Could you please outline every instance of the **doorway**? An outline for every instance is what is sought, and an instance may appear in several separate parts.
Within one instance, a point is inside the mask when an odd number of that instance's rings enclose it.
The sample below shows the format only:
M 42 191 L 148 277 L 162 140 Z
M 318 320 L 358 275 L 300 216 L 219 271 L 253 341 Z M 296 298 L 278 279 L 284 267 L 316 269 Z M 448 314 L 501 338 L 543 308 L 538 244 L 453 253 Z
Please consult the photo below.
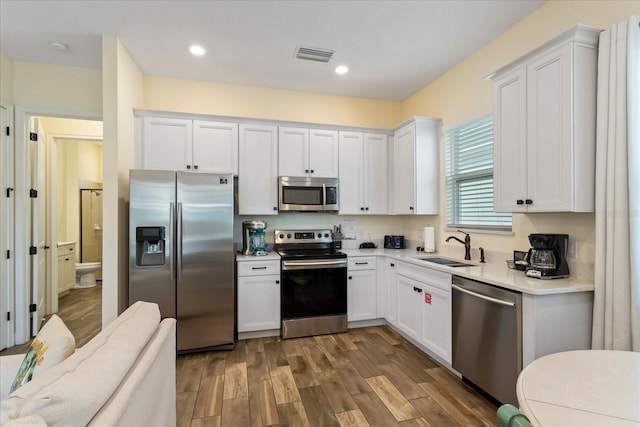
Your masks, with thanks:
M 26 343 L 38 332 L 42 317 L 57 310 L 58 297 L 54 279 L 58 272 L 56 260 L 58 254 L 57 215 L 53 195 L 57 195 L 57 175 L 51 173 L 57 165 L 57 139 L 64 138 L 102 141 L 102 122 L 99 114 L 42 111 L 16 107 L 10 108 L 7 131 L 9 136 L 9 156 L 2 155 L 2 172 L 7 172 L 5 182 L 10 183 L 11 197 L 1 204 L 0 209 L 9 208 L 9 218 L 13 223 L 9 233 L 0 233 L 0 247 L 9 246 L 11 255 L 1 273 L 4 278 L 11 276 L 11 280 L 3 281 L 9 289 L 5 291 L 0 289 L 7 298 L 1 298 L 7 306 L 6 324 L 0 323 L 0 327 L 7 326 L 6 342 L 0 344 L 9 347 Z M 94 169 L 102 170 L 102 159 Z M 40 168 L 44 162 L 44 171 Z M 44 254 L 44 263 L 40 256 Z M 45 207 L 41 206 L 43 198 Z

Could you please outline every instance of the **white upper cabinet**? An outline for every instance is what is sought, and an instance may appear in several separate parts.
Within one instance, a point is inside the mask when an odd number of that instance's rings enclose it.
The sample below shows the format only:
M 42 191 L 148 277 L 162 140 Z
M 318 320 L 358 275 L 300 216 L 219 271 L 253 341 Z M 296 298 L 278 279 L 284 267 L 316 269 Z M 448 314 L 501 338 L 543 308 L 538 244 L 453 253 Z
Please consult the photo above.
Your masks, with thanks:
M 391 213 L 400 214 L 439 214 L 439 143 L 438 139 L 440 119 L 415 117 L 394 132 L 394 139 L 389 151 L 390 158 L 389 199 L 391 203 Z
M 234 175 L 238 175 L 238 124 L 198 120 L 194 120 L 193 125 L 194 138 L 193 139 L 193 167 L 200 172 L 208 172 L 217 173 L 227 171 L 233 171 Z
M 278 157 L 277 152 L 278 146 L 277 141 L 278 133 L 277 126 L 241 124 L 239 130 L 239 168 L 238 191 L 238 209 L 240 215 L 278 215 L 278 171 L 277 167 Z
M 338 178 L 338 132 L 331 130 L 280 127 L 278 134 L 279 138 L 278 145 L 278 172 L 280 176 Z
M 387 214 L 387 136 L 383 134 L 348 132 L 340 132 L 339 141 L 340 214 Z
M 237 123 L 231 123 L 175 118 L 143 117 L 139 153 L 140 157 L 135 166 L 145 169 L 192 171 L 216 173 L 231 173 L 238 174 L 238 127 Z
M 494 83 L 494 209 L 499 212 L 594 212 L 595 172 L 595 136 L 597 47 L 600 30 L 578 25 L 489 76 Z

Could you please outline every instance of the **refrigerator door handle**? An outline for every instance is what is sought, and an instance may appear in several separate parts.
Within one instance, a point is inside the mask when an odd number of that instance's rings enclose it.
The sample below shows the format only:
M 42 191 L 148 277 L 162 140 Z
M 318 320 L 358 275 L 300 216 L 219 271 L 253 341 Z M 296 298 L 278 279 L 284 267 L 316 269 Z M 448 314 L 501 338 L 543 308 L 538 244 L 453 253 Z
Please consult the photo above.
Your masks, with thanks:
M 169 224 L 170 224 L 169 231 L 169 240 L 171 246 L 175 240 L 174 232 L 175 228 L 175 203 L 171 202 L 170 205 L 170 213 Z M 170 274 L 172 280 L 176 279 L 175 269 L 174 262 L 174 255 L 172 252 L 169 258 L 169 262 Z M 173 253 L 173 245 L 171 250 Z M 166 246 L 165 249 L 166 252 Z
M 177 206 L 177 222 L 176 226 L 177 230 L 176 250 L 177 270 L 177 279 L 182 278 L 182 238 L 183 234 L 182 225 L 182 203 L 178 201 Z

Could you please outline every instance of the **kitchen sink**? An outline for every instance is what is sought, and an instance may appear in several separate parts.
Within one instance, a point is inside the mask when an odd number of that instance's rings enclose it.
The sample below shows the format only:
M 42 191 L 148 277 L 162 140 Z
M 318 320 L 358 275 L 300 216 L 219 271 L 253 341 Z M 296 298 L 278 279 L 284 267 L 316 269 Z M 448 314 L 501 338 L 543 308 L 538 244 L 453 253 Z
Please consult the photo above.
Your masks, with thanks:
M 417 259 L 424 261 L 430 262 L 451 267 L 459 267 L 474 266 L 474 264 L 470 264 L 455 260 L 445 258 L 435 257 L 418 257 Z

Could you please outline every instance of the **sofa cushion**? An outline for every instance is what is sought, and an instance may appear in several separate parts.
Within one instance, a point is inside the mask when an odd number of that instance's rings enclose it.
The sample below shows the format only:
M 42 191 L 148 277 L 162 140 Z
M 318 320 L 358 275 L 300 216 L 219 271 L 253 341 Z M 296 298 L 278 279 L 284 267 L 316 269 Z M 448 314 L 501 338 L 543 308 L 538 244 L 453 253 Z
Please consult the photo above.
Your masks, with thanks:
M 54 314 L 45 324 L 37 335 L 33 340 L 20 366 L 10 389 L 10 392 L 13 392 L 23 385 L 30 381 L 34 375 L 39 375 L 64 360 L 74 352 L 75 348 L 75 338 L 60 318 Z
M 138 302 L 129 308 L 93 339 L 60 364 L 44 373 L 14 392 L 0 404 L 0 424 L 10 420 L 38 414 L 49 426 L 62 425 L 87 425 L 94 415 L 112 395 L 135 362 L 139 354 L 156 330 L 160 321 L 160 314 L 157 304 Z

